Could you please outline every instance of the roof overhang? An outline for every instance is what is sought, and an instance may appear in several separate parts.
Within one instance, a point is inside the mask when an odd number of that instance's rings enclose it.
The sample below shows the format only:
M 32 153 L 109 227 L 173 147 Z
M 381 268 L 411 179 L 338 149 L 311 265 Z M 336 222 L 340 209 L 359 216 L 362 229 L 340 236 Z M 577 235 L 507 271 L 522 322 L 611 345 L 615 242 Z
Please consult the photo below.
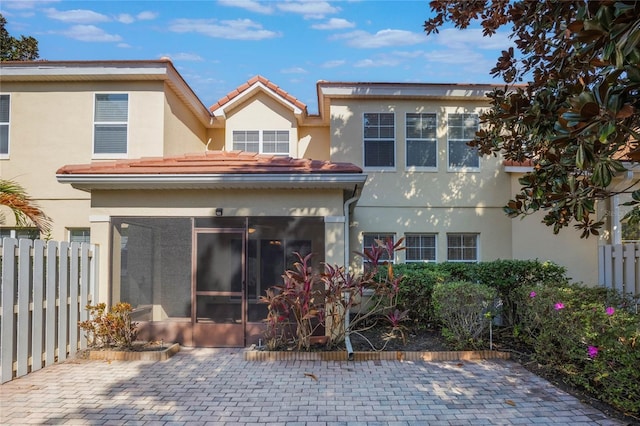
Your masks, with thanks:
M 338 189 L 360 193 L 367 178 L 367 174 L 357 173 L 319 173 L 299 174 L 290 174 L 163 174 L 159 175 L 137 174 L 56 174 L 59 183 L 71 184 L 74 188 L 89 192 L 96 190 L 183 190 L 187 189 L 208 190 L 215 189 L 219 190 L 236 189 Z

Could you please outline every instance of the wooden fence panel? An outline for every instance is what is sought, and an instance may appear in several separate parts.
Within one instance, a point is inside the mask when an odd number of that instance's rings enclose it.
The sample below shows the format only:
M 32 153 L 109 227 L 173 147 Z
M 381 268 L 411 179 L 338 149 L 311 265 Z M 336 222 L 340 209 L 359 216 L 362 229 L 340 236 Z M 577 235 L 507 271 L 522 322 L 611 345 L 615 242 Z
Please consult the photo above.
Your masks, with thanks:
M 629 294 L 636 297 L 640 297 L 640 243 L 626 243 L 628 244 L 610 245 L 604 245 L 599 247 L 598 260 L 599 258 L 599 273 L 600 285 L 608 288 L 612 288 L 624 293 Z
M 97 247 L 86 243 L 48 242 L 34 240 L 3 238 L 0 242 L 1 287 L 0 292 L 0 382 L 5 382 L 74 356 L 79 348 L 86 348 L 86 338 L 80 333 L 78 322 L 89 317 L 85 307 L 94 300 L 97 286 Z

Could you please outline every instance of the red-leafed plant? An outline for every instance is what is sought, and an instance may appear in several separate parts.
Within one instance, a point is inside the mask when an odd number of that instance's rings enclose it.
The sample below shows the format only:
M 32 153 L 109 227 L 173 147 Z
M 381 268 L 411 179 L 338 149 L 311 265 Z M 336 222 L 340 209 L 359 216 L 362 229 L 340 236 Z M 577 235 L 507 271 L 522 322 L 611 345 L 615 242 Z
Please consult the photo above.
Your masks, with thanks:
M 346 271 L 344 266 L 324 264 L 324 272 L 315 274 L 310 266 L 311 254 L 303 257 L 296 253 L 299 259 L 292 270 L 285 271 L 282 285 L 271 287 L 260 300 L 268 305 L 266 341 L 267 348 L 272 349 L 285 345 L 288 338 L 292 339 L 298 350 L 310 348 L 311 336 L 323 330 L 328 338 L 328 346 L 343 342 L 347 334 L 360 332 L 373 327 L 380 321 L 386 321 L 391 327 L 393 336 L 404 336 L 400 322 L 408 319 L 407 312 L 396 311 L 397 301 L 401 277 L 394 275 L 392 263 L 383 259 L 393 259 L 395 251 L 402 249 L 402 239 L 395 244 L 391 241 L 377 241 L 371 248 L 365 249 L 364 253 L 355 253 L 365 259 L 365 270 L 361 275 Z

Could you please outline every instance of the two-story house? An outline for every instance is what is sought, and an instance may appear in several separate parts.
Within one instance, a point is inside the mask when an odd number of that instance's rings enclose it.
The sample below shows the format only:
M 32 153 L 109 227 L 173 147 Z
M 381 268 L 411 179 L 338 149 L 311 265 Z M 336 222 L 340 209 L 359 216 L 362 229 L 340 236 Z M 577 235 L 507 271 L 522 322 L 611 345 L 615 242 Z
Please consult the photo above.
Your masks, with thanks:
M 488 105 L 485 93 L 494 89 L 488 85 L 317 82 L 319 114 L 309 114 L 306 105 L 264 77 L 256 76 L 207 109 L 168 60 L 146 61 L 66 62 L 5 62 L 0 67 L 0 168 L 2 178 L 18 181 L 53 220 L 51 238 L 100 244 L 98 300 L 113 303 L 124 300 L 135 307 L 144 335 L 196 346 L 243 346 L 260 338 L 267 307 L 258 301 L 266 288 L 280 282 L 282 271 L 294 261 L 294 252 L 313 253 L 316 268 L 323 262 L 362 269 L 361 260 L 351 253 L 372 245 L 376 239 L 405 239 L 406 250 L 398 252 L 394 262 L 473 262 L 498 259 L 548 259 L 566 267 L 574 280 L 597 284 L 597 239 L 582 240 L 571 230 L 556 236 L 540 222 L 540 216 L 515 221 L 506 217 L 501 208 L 516 190 L 523 167 L 504 164 L 500 158 L 480 158 L 466 143 L 479 127 L 479 114 Z M 28 235 L 29 231 L 7 223 L 0 228 L 1 236 Z M 619 229 L 619 224 L 611 220 L 610 229 Z M 619 212 L 614 204 L 602 208 Z

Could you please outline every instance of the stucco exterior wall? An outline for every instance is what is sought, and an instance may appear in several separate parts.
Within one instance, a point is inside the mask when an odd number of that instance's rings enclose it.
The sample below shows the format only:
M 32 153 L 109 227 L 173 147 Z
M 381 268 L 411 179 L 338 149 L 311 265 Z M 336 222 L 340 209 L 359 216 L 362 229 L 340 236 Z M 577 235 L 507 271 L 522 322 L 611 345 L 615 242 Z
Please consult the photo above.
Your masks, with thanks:
M 164 129 L 163 146 L 164 156 L 172 156 L 205 151 L 208 140 L 206 128 L 193 114 L 177 96 L 173 91 L 167 88 L 165 93 L 164 114 Z
M 553 228 L 545 225 L 542 221 L 545 213 L 539 212 L 523 219 L 506 219 L 511 221 L 513 253 L 513 259 L 537 259 L 541 261 L 551 261 L 567 268 L 570 279 L 575 282 L 581 282 L 587 285 L 598 285 L 598 262 L 597 255 L 598 237 L 592 236 L 587 239 L 580 239 L 580 233 L 571 226 L 563 228 L 559 234 L 553 234 Z M 521 175 L 512 174 L 512 190 L 514 195 L 519 192 L 520 187 L 517 180 Z
M 233 109 L 229 114 L 226 120 L 225 143 L 225 149 L 229 151 L 233 149 L 233 132 L 237 130 L 289 130 L 290 147 L 289 156 L 296 158 L 300 156 L 297 151 L 298 131 L 297 124 L 293 115 L 292 111 L 288 109 L 282 104 L 263 92 L 259 91 L 238 105 L 234 105 Z

